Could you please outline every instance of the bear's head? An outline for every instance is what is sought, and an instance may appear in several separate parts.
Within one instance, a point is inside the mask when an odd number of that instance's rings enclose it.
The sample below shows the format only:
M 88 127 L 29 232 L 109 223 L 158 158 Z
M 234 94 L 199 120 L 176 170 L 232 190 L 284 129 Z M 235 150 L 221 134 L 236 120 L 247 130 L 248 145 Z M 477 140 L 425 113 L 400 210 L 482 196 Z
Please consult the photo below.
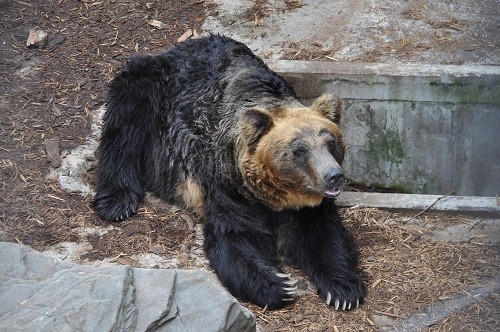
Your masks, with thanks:
M 320 97 L 308 108 L 295 105 L 289 107 L 275 106 L 268 109 L 262 108 L 252 108 L 243 112 L 240 118 L 240 127 L 241 137 L 238 157 L 239 167 L 246 186 L 254 197 L 277 211 L 288 208 L 297 209 L 302 207 L 319 205 L 325 197 L 335 198 L 340 192 L 344 179 L 341 165 L 344 155 L 344 146 L 339 125 L 342 108 L 341 100 L 328 95 Z

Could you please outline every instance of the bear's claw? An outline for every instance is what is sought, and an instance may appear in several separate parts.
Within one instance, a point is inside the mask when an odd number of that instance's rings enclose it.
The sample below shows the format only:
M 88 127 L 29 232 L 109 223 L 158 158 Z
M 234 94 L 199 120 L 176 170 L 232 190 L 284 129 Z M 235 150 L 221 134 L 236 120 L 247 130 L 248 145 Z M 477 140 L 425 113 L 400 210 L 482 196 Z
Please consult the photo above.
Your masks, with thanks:
M 277 276 L 283 278 L 290 278 L 291 276 L 290 274 L 282 273 L 276 273 Z
M 114 220 L 118 221 L 121 221 L 125 219 L 129 218 L 129 217 L 131 214 L 127 212 L 125 215 L 125 216 L 122 214 Z
M 295 287 L 288 287 L 282 288 L 286 291 L 296 291 L 298 289 L 296 285 Z
M 330 292 L 328 292 L 326 298 L 326 304 L 329 305 L 330 305 L 330 304 L 332 297 Z
M 356 306 L 354 307 L 354 303 L 345 301 L 343 302 L 342 307 L 341 307 L 339 299 L 335 299 L 334 304 L 334 306 L 335 310 L 339 310 L 340 307 L 342 311 L 343 310 L 350 310 L 351 308 L 359 308 L 360 298 L 356 299 Z M 332 300 L 332 296 L 330 292 L 328 292 L 326 296 L 326 304 L 329 306 Z
M 291 279 L 291 275 L 286 273 L 276 273 L 277 277 L 287 279 L 283 281 L 283 285 L 284 284 L 291 287 L 282 287 L 285 292 L 286 297 L 282 300 L 287 302 L 294 301 L 298 288 L 296 285 L 298 281 L 298 279 Z

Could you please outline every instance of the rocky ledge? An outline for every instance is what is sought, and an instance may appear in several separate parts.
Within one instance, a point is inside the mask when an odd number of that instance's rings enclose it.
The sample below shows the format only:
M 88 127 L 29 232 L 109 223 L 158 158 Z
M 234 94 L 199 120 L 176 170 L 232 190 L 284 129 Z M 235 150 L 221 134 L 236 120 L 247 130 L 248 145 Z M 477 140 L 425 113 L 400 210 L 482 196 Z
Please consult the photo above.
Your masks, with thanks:
M 241 305 L 225 290 L 202 271 L 192 270 L 141 269 L 127 266 L 97 267 L 78 265 L 63 261 L 57 258 L 41 254 L 28 247 L 0 241 L 0 250 L 2 257 L 0 261 L 0 331 L 201 331 L 255 331 L 255 316 Z

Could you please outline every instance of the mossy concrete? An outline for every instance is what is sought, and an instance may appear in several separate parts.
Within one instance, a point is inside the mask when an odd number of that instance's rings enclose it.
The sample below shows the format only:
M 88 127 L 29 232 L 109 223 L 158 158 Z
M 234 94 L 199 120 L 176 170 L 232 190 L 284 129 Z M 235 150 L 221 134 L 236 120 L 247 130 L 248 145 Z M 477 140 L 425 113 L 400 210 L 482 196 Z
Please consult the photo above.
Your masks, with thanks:
M 344 131 L 347 150 L 344 166 L 347 176 L 350 180 L 364 185 L 403 190 L 408 193 L 445 194 L 452 192 L 457 195 L 478 196 L 495 196 L 500 193 L 500 98 L 500 66 L 475 66 L 398 64 L 346 63 L 280 60 L 270 63 L 271 68 L 283 75 L 295 88 L 300 98 L 307 101 L 325 93 L 337 94 L 345 99 L 345 111 L 341 124 Z

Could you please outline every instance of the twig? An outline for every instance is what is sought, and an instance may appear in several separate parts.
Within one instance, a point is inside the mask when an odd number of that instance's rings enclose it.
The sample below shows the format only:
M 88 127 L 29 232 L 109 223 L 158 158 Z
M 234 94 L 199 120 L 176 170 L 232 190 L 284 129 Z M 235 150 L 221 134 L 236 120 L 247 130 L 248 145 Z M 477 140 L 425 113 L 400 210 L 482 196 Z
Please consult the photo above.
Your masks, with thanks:
M 470 232 L 471 230 L 479 224 L 481 220 L 477 220 L 469 229 L 468 231 Z
M 406 318 L 406 317 L 399 315 L 386 312 L 382 311 L 374 310 L 374 312 L 375 312 L 382 315 L 390 317 L 402 319 Z
M 446 197 L 447 197 L 455 192 L 455 190 L 452 190 L 452 191 L 444 195 L 439 197 L 431 204 L 426 208 L 413 216 L 409 218 L 405 221 L 405 223 L 412 219 L 414 219 L 418 217 L 433 207 L 437 202 Z

